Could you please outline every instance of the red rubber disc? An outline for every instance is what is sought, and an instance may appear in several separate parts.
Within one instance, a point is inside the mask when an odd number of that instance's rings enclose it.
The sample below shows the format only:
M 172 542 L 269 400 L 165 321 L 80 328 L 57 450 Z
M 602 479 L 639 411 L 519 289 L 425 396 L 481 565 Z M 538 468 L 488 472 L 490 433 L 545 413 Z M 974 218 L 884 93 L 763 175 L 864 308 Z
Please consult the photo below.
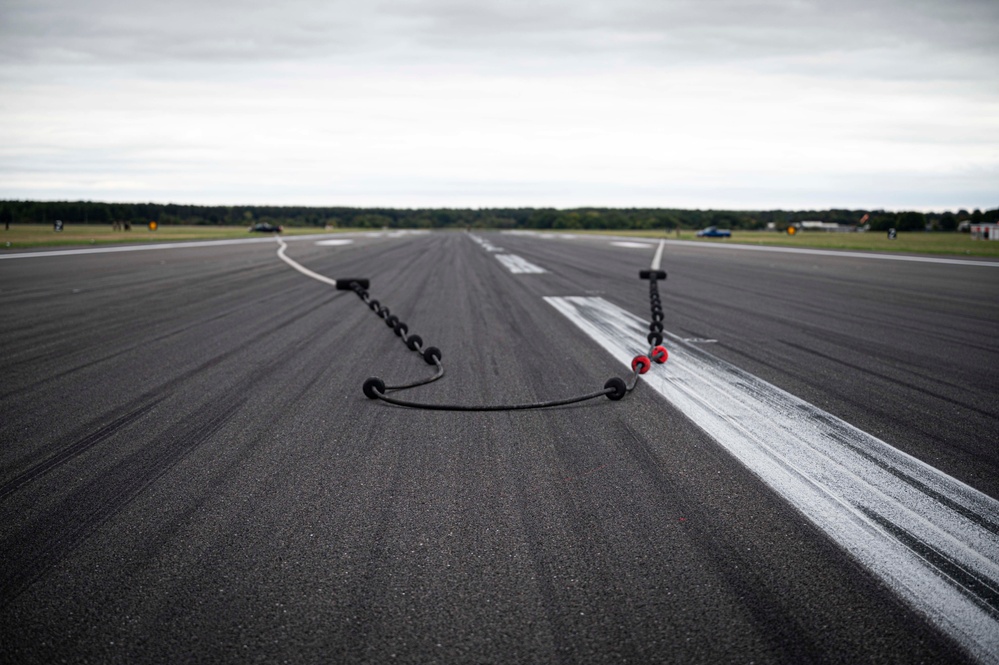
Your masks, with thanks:
M 660 364 L 664 363 L 668 360 L 669 354 L 666 348 L 661 345 L 657 345 L 659 346 L 654 347 L 650 355 L 652 360 Z
M 644 374 L 651 368 L 651 362 L 648 357 L 640 355 L 634 358 L 631 365 L 633 371 L 636 371 L 640 374 Z

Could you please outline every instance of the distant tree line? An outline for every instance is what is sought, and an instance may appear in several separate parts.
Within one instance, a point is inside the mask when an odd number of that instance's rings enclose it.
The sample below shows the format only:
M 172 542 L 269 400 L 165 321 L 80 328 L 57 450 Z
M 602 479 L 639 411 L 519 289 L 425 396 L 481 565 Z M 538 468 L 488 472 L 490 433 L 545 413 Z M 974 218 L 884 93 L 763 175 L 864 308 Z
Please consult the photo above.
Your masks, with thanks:
M 16 201 L 0 201 L 0 224 L 48 224 L 60 219 L 64 224 L 104 224 L 127 223 L 140 226 L 154 220 L 161 225 L 248 225 L 259 222 L 301 227 L 416 228 L 578 229 L 611 230 L 640 229 L 653 230 L 696 229 L 713 225 L 723 228 L 754 230 L 766 229 L 770 223 L 780 230 L 801 221 L 819 221 L 855 225 L 866 215 L 872 230 L 956 230 L 961 223 L 999 222 L 999 209 L 932 213 L 910 211 L 894 212 L 880 210 L 734 211 L 645 208 L 594 208 L 560 209 L 546 208 L 420 209 L 280 206 L 210 206 L 148 203 L 56 202 Z

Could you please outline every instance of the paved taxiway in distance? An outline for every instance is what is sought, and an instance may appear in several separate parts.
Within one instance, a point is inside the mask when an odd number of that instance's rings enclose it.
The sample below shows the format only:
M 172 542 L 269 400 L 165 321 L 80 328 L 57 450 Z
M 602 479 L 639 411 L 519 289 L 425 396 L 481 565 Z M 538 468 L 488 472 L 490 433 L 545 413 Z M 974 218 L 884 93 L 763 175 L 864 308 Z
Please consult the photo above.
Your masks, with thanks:
M 369 375 L 399 382 L 424 377 L 429 369 L 355 296 L 290 269 L 269 241 L 0 260 L 0 552 L 0 658 L 6 661 L 203 661 L 470 662 L 949 662 L 996 661 L 999 467 L 999 269 L 990 262 L 897 261 L 831 253 L 802 254 L 669 242 L 661 257 L 669 278 L 660 287 L 672 359 L 620 403 L 602 399 L 553 410 L 505 413 L 448 413 L 400 409 L 364 398 L 360 386 Z M 319 275 L 371 278 L 371 293 L 442 353 L 447 376 L 406 396 L 437 403 L 491 404 L 556 398 L 598 390 L 610 376 L 628 376 L 620 354 L 644 348 L 636 322 L 649 314 L 648 287 L 637 275 L 654 257 L 656 241 L 522 234 L 439 232 L 288 239 L 287 256 Z M 845 509 L 810 515 L 795 482 Z M 883 561 L 892 546 L 913 560 Z M 763 449 L 785 434 L 788 448 Z

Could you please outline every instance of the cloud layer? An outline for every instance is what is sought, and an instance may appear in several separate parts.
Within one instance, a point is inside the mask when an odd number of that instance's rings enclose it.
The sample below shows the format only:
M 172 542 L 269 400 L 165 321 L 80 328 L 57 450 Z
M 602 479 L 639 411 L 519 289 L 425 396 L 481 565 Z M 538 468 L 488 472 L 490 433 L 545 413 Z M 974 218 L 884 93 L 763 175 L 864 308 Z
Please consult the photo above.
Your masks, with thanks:
M 999 203 L 999 48 L 993 36 L 999 21 L 999 5 L 991 2 L 687 2 L 342 2 L 94 2 L 0 2 L 0 197 L 377 205 L 648 205 L 705 207 L 991 207 Z

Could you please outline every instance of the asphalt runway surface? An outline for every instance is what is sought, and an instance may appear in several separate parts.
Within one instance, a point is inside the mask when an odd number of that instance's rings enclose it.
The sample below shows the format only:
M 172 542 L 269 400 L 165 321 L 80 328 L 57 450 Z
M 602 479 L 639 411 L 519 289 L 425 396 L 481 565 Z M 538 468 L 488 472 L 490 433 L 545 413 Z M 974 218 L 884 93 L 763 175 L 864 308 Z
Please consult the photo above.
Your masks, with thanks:
M 989 262 L 898 261 L 829 253 L 804 254 L 673 243 L 664 245 L 660 289 L 672 358 L 620 402 L 603 398 L 550 410 L 474 413 L 405 409 L 365 398 L 360 386 L 370 376 L 403 383 L 432 372 L 356 295 L 309 278 L 278 259 L 275 241 L 0 260 L 0 630 L 2 662 L 782 662 L 998 662 L 999 586 L 989 572 L 999 565 L 999 268 Z M 653 260 L 655 242 L 489 233 L 353 234 L 332 245 L 308 238 L 288 238 L 287 256 L 321 276 L 371 278 L 370 293 L 443 354 L 444 378 L 401 395 L 431 403 L 498 404 L 553 399 L 599 390 L 609 377 L 631 375 L 612 344 L 647 348 L 644 340 L 599 339 L 612 314 L 648 319 L 648 284 L 637 276 Z M 937 546 L 861 506 L 848 511 L 863 532 L 919 559 L 965 605 L 921 606 L 919 583 L 892 575 L 910 564 L 865 560 L 864 542 L 844 541 L 737 451 L 740 434 L 718 434 L 714 425 L 749 428 L 745 419 L 703 397 L 694 407 L 668 397 L 672 388 L 698 396 L 701 369 L 734 379 L 717 388 L 737 402 L 773 393 L 820 425 L 868 438 L 912 468 L 901 471 L 871 449 L 856 458 L 888 480 L 900 478 L 932 505 L 913 519 L 959 522 L 976 535 Z M 768 459 L 822 490 L 825 476 L 772 454 Z

